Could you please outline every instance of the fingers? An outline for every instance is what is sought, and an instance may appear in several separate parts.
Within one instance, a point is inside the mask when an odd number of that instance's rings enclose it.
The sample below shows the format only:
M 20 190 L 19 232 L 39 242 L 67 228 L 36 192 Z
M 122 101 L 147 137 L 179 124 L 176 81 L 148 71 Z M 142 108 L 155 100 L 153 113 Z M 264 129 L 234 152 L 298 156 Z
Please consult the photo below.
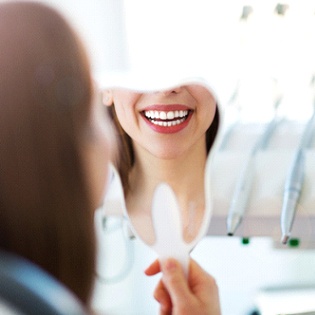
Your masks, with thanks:
M 158 273 L 162 271 L 161 270 L 160 264 L 158 260 L 156 260 L 144 271 L 146 275 L 151 276 L 158 274 Z
M 171 315 L 172 313 L 172 304 L 171 299 L 162 281 L 163 280 L 160 280 L 154 292 L 154 297 L 160 305 L 160 315 Z M 144 271 L 147 276 L 152 276 L 157 274 L 161 272 L 161 268 L 159 260 L 156 260 Z
M 215 279 L 204 270 L 192 258 L 190 262 L 188 280 L 186 277 L 183 269 L 179 262 L 171 258 L 159 263 L 159 261 L 155 261 L 144 271 L 148 275 L 154 275 L 162 271 L 163 275 L 156 288 L 154 294 L 155 299 L 160 303 L 160 315 L 185 314 L 210 314 L 217 315 L 221 314 L 220 307 L 219 291 Z
M 163 275 L 162 279 L 165 286 L 170 296 L 171 300 L 174 304 L 179 303 L 187 298 L 187 300 L 190 296 L 190 292 L 184 272 L 180 264 L 176 260 L 172 259 L 168 259 L 161 264 Z
M 160 315 L 164 315 L 171 314 L 172 312 L 172 304 L 171 299 L 162 281 L 163 280 L 160 280 L 154 292 L 154 297 L 160 305 Z
M 217 314 L 217 315 L 221 314 L 219 291 L 215 278 L 209 274 L 203 269 L 193 260 L 191 260 L 190 264 L 189 281 L 190 289 L 193 295 L 198 298 L 198 304 L 202 305 L 203 309 L 208 310 L 209 314 Z
M 193 293 L 194 292 L 204 292 L 208 291 L 208 293 L 216 293 L 218 290 L 217 284 L 214 278 L 205 271 L 197 262 L 192 259 L 190 260 L 189 281 L 190 287 Z M 208 289 L 206 290 L 203 289 Z
M 154 298 L 159 302 L 160 306 L 160 315 L 171 315 L 173 308 L 173 304 L 182 299 L 190 293 L 185 275 L 180 263 L 173 259 L 167 259 L 165 262 L 161 263 L 157 260 L 152 263 L 145 271 L 145 275 L 151 276 L 156 274 L 162 271 L 163 273 L 162 280 L 160 280 L 154 292 Z
M 208 278 L 209 274 L 204 271 L 201 267 L 195 260 L 191 259 L 190 258 L 189 276 L 188 274 L 189 282 L 191 285 L 193 287 L 198 284 L 199 285 L 204 283 L 204 279 L 207 278 Z

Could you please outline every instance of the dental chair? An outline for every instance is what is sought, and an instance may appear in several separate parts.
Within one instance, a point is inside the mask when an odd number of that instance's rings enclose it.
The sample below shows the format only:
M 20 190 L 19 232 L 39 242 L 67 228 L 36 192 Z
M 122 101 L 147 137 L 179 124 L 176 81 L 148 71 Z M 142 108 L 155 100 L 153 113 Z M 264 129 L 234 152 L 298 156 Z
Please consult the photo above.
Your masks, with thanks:
M 37 266 L 22 258 L 0 250 L 0 314 L 3 315 L 81 315 L 87 315 L 88 313 L 78 299 L 64 286 L 47 273 Z

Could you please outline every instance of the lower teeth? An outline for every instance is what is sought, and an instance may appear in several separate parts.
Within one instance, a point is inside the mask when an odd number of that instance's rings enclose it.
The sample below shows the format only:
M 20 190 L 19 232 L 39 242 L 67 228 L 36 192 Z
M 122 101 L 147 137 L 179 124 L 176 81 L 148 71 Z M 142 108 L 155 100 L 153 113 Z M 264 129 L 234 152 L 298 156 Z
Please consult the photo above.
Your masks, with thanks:
M 171 121 L 159 121 L 151 120 L 152 123 L 156 125 L 168 127 L 174 126 L 179 124 L 185 121 L 187 117 L 177 120 Z

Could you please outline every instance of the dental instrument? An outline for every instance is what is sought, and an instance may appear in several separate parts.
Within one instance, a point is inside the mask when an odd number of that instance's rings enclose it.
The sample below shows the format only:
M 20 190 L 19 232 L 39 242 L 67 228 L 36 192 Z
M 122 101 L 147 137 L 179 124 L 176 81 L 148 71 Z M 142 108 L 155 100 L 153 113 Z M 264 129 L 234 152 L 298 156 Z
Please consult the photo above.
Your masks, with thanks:
M 241 171 L 240 176 L 235 188 L 230 206 L 228 215 L 227 220 L 227 234 L 232 237 L 240 224 L 241 224 L 249 197 L 253 179 L 254 167 L 254 154 L 252 151 L 247 158 L 246 162 L 243 167 Z
M 233 236 L 241 223 L 244 215 L 249 198 L 252 186 L 254 175 L 255 161 L 255 157 L 258 151 L 266 148 L 272 136 L 280 121 L 282 120 L 277 113 L 277 110 L 281 102 L 281 98 L 277 98 L 274 105 L 275 111 L 274 117 L 267 126 L 262 136 L 258 140 L 250 152 L 244 164 L 237 182 L 233 195 L 228 214 L 227 221 L 227 236 Z
M 299 146 L 296 151 L 294 156 L 285 182 L 285 186 L 283 198 L 283 203 L 281 213 L 281 229 L 282 235 L 281 240 L 283 244 L 287 244 L 290 237 L 296 212 L 303 186 L 304 179 L 305 157 L 305 151 L 310 145 L 312 138 L 313 131 L 315 123 L 315 109 L 312 116 L 306 126 L 302 135 Z
M 304 148 L 300 147 L 296 152 L 291 165 L 289 174 L 285 183 L 282 211 L 281 212 L 281 224 L 282 238 L 281 240 L 283 244 L 286 244 L 289 239 L 295 216 L 297 207 L 300 197 L 302 189 L 304 178 L 304 171 L 305 157 Z

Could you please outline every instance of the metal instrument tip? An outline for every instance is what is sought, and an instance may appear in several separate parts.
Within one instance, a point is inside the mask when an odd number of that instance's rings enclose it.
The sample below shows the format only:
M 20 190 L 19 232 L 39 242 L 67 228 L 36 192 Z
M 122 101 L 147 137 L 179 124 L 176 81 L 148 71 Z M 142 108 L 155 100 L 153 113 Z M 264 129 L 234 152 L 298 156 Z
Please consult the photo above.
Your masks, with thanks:
M 289 240 L 289 236 L 287 235 L 283 235 L 281 240 L 282 244 L 287 244 L 288 240 Z

